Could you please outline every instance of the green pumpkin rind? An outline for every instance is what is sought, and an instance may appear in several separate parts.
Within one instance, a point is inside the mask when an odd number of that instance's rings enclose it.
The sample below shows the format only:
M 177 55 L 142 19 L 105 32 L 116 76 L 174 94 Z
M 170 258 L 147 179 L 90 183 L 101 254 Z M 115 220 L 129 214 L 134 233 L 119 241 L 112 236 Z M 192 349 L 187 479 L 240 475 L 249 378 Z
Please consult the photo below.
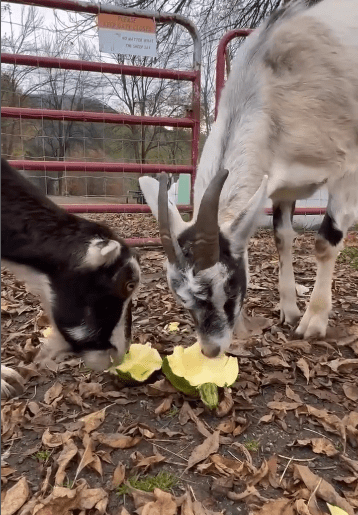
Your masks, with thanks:
M 198 388 L 201 400 L 208 408 L 212 410 L 216 408 L 219 404 L 219 396 L 218 387 L 216 384 L 210 383 L 206 383 L 204 384 L 199 386 Z
M 162 363 L 162 371 L 168 380 L 176 389 L 189 396 L 198 397 L 199 393 L 197 388 L 192 386 L 187 380 L 182 377 L 176 376 L 172 371 L 169 364 L 167 356 L 164 356 Z

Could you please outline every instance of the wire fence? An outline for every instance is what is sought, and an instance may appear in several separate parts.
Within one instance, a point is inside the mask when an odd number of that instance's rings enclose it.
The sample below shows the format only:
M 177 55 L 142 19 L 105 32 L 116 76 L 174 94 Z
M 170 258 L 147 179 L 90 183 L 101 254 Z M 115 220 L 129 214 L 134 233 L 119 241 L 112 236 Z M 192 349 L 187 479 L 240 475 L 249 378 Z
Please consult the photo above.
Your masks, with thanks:
M 30 6 L 15 2 L 3 4 L 2 11 L 2 142 L 2 155 L 7 158 L 47 194 L 54 197 L 68 209 L 78 212 L 94 211 L 131 212 L 148 212 L 138 186 L 139 174 L 156 174 L 164 170 L 175 178 L 181 173 L 194 174 L 199 149 L 200 99 L 200 40 L 191 22 L 179 16 L 140 12 L 140 16 L 155 18 L 158 23 L 158 58 L 144 58 L 103 53 L 99 50 L 96 19 L 100 6 L 67 1 L 63 2 L 40 0 Z M 101 6 L 101 12 L 124 13 L 123 9 Z M 191 36 L 191 50 L 188 54 L 188 34 L 183 38 L 184 31 Z
M 180 173 L 194 174 L 199 150 L 200 126 L 200 40 L 187 19 L 184 24 L 176 23 L 179 19 L 158 15 L 158 58 L 145 58 L 104 53 L 99 50 L 96 15 L 100 6 L 88 3 L 40 0 L 30 5 L 15 0 L 2 4 L 2 63 L 1 86 L 2 114 L 2 154 L 27 175 L 42 191 L 72 212 L 150 212 L 143 201 L 138 182 L 140 174 L 155 174 L 164 170 L 170 174 L 173 181 L 177 181 Z M 299 227 L 311 228 L 321 223 L 328 194 L 321 188 L 309 199 L 297 202 L 295 222 Z M 229 64 L 227 50 L 230 40 L 236 49 L 239 37 L 246 36 L 250 31 L 241 29 L 227 33 L 218 46 L 216 101 L 225 82 L 225 65 Z M 269 215 L 264 223 L 269 226 L 272 221 Z M 117 12 L 111 5 L 108 12 Z M 270 215 L 270 202 L 266 212 Z

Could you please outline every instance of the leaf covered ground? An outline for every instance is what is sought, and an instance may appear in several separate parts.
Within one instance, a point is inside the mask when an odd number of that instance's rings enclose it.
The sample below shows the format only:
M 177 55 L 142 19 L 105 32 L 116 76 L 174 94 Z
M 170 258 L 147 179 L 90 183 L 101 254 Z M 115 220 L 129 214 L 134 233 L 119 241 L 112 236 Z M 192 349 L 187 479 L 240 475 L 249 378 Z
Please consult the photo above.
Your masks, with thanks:
M 347 239 L 349 250 L 339 256 L 333 284 L 333 311 L 327 336 L 324 340 L 297 340 L 290 328 L 279 325 L 277 278 L 278 259 L 270 231 L 261 231 L 251 240 L 250 257 L 251 285 L 245 307 L 249 321 L 249 336 L 235 341 L 231 352 L 239 358 L 240 374 L 232 388 L 221 391 L 221 403 L 215 412 L 209 412 L 202 404 L 179 393 L 158 372 L 145 384 L 129 388 L 107 373 L 97 374 L 86 369 L 78 358 L 70 357 L 60 364 L 53 363 L 46 371 L 40 371 L 31 363 L 49 325 L 38 301 L 4 268 L 2 272 L 2 362 L 16 368 L 25 380 L 25 392 L 18 397 L 2 403 L 2 462 L 1 473 L 3 513 L 27 515 L 87 515 L 107 513 L 111 515 L 205 515 L 264 514 L 307 515 L 330 514 L 329 505 L 338 506 L 350 515 L 358 511 L 358 272 L 357 268 L 358 234 L 352 230 Z M 164 254 L 160 249 L 141 249 L 142 285 L 135 301 L 133 343 L 150 342 L 164 357 L 178 344 L 186 346 L 196 342 L 192 322 L 187 312 L 177 306 L 168 289 L 163 269 Z M 297 236 L 294 247 L 294 261 L 300 308 L 304 308 L 314 283 L 315 265 L 313 254 L 314 234 L 306 232 Z M 157 236 L 156 225 L 152 217 L 144 215 L 89 215 L 91 219 L 104 220 L 126 237 Z M 177 322 L 175 331 L 168 330 L 171 322 Z

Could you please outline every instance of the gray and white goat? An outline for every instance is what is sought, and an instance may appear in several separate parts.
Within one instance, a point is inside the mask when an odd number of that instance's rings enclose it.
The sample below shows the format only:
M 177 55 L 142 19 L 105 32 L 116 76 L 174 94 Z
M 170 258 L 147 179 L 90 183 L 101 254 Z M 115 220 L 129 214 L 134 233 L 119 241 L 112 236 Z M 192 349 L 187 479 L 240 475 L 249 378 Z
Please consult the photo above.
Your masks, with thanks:
M 1 253 L 2 263 L 15 273 L 19 280 L 24 280 L 31 291 L 40 296 L 44 308 L 50 319 L 53 331 L 37 358 L 40 364 L 67 352 L 80 353 L 88 366 L 97 370 L 103 370 L 109 366 L 112 358 L 116 361 L 120 360 L 130 344 L 131 330 L 131 307 L 133 294 L 139 284 L 140 274 L 139 264 L 126 243 L 108 227 L 76 216 L 66 212 L 51 201 L 17 171 L 12 168 L 6 160 L 1 159 Z M 7 397 L 13 393 L 12 383 L 21 384 L 21 377 L 10 368 L 2 366 L 1 393 Z
M 167 271 L 169 285 L 179 303 L 192 311 L 203 353 L 212 357 L 226 350 L 229 346 L 238 323 L 248 282 L 247 248 L 249 239 L 256 227 L 259 214 L 267 197 L 272 200 L 274 233 L 280 261 L 279 284 L 281 303 L 281 320 L 294 326 L 301 316 L 297 306 L 291 247 L 295 234 L 292 228 L 292 216 L 296 200 L 308 197 L 324 183 L 329 193 L 327 210 L 316 240 L 317 276 L 309 304 L 297 328 L 297 333 L 306 337 L 325 335 L 331 306 L 331 284 L 335 261 L 349 227 L 358 216 L 358 2 L 354 0 L 325 0 L 310 8 L 299 1 L 276 11 L 240 47 L 220 101 L 217 119 L 203 149 L 194 188 L 194 213 L 192 222 L 184 223 L 175 205 L 168 202 L 164 175 L 160 183 L 149 177 L 141 178 L 140 184 L 147 202 L 158 221 L 163 244 L 169 261 Z

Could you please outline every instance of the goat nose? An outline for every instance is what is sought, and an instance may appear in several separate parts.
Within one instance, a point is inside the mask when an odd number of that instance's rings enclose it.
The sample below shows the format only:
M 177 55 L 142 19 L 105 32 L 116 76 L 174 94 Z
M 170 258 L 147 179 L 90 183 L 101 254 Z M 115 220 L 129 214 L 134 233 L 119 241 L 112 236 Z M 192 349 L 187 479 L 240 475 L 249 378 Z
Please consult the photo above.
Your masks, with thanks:
M 221 350 L 220 346 L 214 346 L 216 347 L 209 348 L 205 348 L 201 349 L 202 354 L 206 357 L 209 358 L 214 358 L 218 356 L 220 354 L 220 350 Z

